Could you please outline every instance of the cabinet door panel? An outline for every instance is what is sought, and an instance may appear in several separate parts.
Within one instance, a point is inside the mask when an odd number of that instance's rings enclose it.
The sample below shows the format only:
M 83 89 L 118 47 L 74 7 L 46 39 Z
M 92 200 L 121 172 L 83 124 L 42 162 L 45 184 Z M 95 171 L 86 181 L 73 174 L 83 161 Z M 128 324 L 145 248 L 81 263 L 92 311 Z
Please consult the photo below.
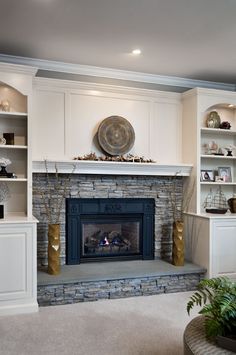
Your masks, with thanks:
M 32 227 L 27 227 L 19 225 L 17 226 L 1 226 L 0 231 L 0 301 L 22 299 L 26 297 L 32 297 L 32 258 L 36 256 L 33 252 L 33 245 L 34 239 Z
M 214 235 L 213 242 L 213 272 L 215 276 L 222 274 L 229 274 L 236 273 L 236 259 L 235 255 L 236 247 L 236 225 L 227 222 L 220 224 L 215 224 L 214 229 L 213 237 Z
M 64 134 L 65 122 L 65 96 L 63 92 L 55 92 L 35 90 L 33 98 L 33 108 L 32 143 L 32 153 L 33 159 L 59 159 L 64 158 L 65 138 Z
M 24 233 L 12 234 L 14 233 L 5 233 L 0 236 L 0 293 L 14 292 L 16 293 L 20 292 L 24 292 L 26 287 L 26 264 L 25 262 L 26 236 Z
M 134 129 L 135 133 L 135 143 L 130 152 L 132 154 L 141 156 L 150 157 L 149 142 L 149 127 L 150 105 L 148 100 L 138 99 L 131 96 L 117 95 L 113 97 L 106 93 L 102 93 L 98 96 L 81 94 L 77 93 L 72 93 L 70 96 L 70 113 L 66 121 L 66 130 L 67 134 L 66 147 L 66 156 L 73 158 L 75 156 L 87 154 L 94 151 L 97 155 L 101 155 L 101 151 L 98 146 L 96 136 L 99 125 L 105 117 L 115 115 L 119 115 L 125 117 L 130 122 Z M 155 160 L 155 155 L 151 157 Z

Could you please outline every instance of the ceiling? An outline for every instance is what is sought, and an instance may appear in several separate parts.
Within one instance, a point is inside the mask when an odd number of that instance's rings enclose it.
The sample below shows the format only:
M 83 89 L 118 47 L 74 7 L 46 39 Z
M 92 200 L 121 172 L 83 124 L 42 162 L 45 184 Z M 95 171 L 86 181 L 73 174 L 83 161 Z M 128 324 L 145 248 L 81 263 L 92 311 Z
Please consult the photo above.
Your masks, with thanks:
M 4 54 L 70 63 L 126 70 L 159 75 L 174 76 L 192 79 L 231 83 L 236 83 L 236 0 L 81 0 L 1 0 L 0 17 L 0 53 Z M 140 48 L 143 53 L 136 57 L 130 53 L 135 48 Z

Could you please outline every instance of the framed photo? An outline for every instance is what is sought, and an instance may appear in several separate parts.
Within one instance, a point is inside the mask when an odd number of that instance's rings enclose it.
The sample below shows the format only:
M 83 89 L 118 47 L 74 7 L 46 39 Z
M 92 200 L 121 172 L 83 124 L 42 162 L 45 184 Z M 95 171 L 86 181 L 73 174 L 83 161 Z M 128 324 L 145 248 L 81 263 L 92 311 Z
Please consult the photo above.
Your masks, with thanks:
M 201 181 L 214 181 L 214 175 L 213 170 L 201 170 Z
M 224 182 L 224 178 L 220 176 L 215 176 L 215 182 Z
M 218 176 L 219 176 L 224 179 L 222 180 L 225 182 L 232 182 L 231 169 L 230 167 L 218 167 Z

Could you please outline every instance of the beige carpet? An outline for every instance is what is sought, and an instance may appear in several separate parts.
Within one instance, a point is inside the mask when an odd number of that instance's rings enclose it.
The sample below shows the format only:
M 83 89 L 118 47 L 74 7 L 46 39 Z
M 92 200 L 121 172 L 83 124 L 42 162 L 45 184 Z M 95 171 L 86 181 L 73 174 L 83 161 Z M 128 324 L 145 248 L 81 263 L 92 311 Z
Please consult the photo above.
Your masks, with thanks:
M 197 309 L 190 318 L 186 312 L 186 304 L 192 292 L 180 293 L 112 300 L 82 303 L 71 305 L 48 307 L 40 308 L 39 313 L 29 315 L 7 316 L 0 318 L 0 355 L 37 355 L 41 354 L 58 355 L 72 355 L 76 354 L 93 355 L 183 355 L 183 349 L 182 339 L 184 329 L 188 322 L 197 314 Z

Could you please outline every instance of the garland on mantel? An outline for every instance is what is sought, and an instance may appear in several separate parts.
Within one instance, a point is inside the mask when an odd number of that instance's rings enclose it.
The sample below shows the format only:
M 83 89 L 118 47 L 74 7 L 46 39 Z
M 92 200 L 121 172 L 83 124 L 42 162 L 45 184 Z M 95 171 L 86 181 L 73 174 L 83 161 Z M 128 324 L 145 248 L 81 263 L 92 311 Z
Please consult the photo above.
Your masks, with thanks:
M 95 161 L 100 161 L 119 162 L 127 162 L 146 163 L 154 163 L 156 162 L 151 159 L 146 159 L 143 157 L 135 156 L 131 154 L 127 154 L 126 156 L 121 155 L 117 156 L 97 156 L 96 153 L 90 153 L 83 156 L 79 156 L 74 158 L 74 160 L 78 160 Z

